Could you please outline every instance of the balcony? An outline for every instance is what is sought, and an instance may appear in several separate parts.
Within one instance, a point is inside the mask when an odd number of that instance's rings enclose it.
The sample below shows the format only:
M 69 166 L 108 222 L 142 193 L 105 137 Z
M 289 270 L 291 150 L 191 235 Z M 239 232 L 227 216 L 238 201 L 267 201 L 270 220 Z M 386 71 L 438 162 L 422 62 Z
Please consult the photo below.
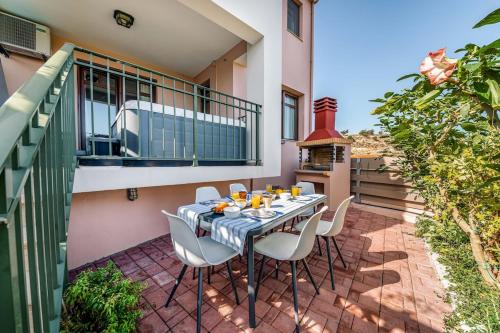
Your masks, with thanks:
M 79 164 L 89 166 L 187 166 L 210 165 L 256 165 L 260 164 L 259 145 L 259 118 L 261 111 L 261 105 L 211 89 L 205 86 L 141 67 L 112 57 L 76 47 L 71 57 L 77 72 L 78 82 L 77 105 L 79 110 L 78 153 Z

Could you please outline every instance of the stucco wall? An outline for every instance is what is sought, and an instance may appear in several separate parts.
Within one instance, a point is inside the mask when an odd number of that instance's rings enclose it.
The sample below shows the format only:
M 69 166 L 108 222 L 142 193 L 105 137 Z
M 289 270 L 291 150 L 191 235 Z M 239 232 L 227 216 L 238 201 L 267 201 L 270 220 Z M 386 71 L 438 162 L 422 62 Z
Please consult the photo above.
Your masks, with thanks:
M 28 79 L 36 72 L 43 62 L 41 59 L 38 59 L 21 55 L 15 53 L 11 53 L 9 58 L 5 57 L 4 55 L 0 55 L 0 60 L 3 70 L 6 82 L 8 94 L 10 96 Z
M 151 239 L 169 233 L 168 223 L 161 211 L 162 209 L 176 214 L 178 206 L 194 203 L 196 188 L 202 186 L 215 186 L 222 196 L 229 194 L 229 182 L 213 182 L 196 184 L 140 188 L 138 190 L 138 199 L 134 201 L 127 200 L 127 190 L 105 191 L 73 194 L 71 217 L 68 234 L 68 267 L 71 269 L 113 254 Z M 237 180 L 233 182 L 243 183 L 250 190 L 250 184 L 248 180 Z
M 301 4 L 301 13 L 300 36 L 298 37 L 287 30 L 287 0 L 282 0 L 282 46 L 283 50 L 282 73 L 282 89 L 298 97 L 299 106 L 298 127 L 298 136 L 299 140 L 303 140 L 313 130 L 311 122 L 312 102 L 311 98 L 312 92 L 312 47 L 314 30 L 313 27 L 313 6 L 309 0 L 298 0 Z M 281 148 L 281 176 L 257 180 L 260 185 L 270 183 L 277 184 L 288 187 L 295 183 L 295 175 L 294 170 L 298 168 L 299 164 L 299 151 L 295 141 L 282 141 Z M 281 123 L 279 129 L 281 133 Z

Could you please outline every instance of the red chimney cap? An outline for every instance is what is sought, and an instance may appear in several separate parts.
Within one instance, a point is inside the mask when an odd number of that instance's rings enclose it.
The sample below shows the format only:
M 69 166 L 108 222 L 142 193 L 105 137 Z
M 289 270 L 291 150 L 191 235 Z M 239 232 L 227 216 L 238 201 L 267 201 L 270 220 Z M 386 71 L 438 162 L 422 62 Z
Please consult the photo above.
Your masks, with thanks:
M 331 138 L 344 138 L 341 134 L 335 130 L 335 115 L 337 111 L 337 103 L 336 99 L 329 97 L 324 97 L 314 101 L 315 125 L 315 130 L 307 137 L 305 141 L 310 141 L 326 139 Z

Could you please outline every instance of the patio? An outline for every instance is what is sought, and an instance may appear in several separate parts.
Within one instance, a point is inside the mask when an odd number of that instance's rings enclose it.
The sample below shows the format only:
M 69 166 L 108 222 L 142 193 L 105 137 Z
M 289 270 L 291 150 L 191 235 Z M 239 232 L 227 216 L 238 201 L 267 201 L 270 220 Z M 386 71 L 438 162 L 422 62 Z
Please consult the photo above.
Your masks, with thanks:
M 323 256 L 311 255 L 308 262 L 316 281 L 320 286 L 320 295 L 314 297 L 314 287 L 305 277 L 302 264 L 298 266 L 299 309 L 303 331 L 315 332 L 441 332 L 443 328 L 443 317 L 451 308 L 442 300 L 443 288 L 427 255 L 423 241 L 414 236 L 415 228 L 413 224 L 356 209 L 349 208 L 344 229 L 337 239 L 349 268 L 345 271 L 334 250 L 336 291 L 330 290 L 325 245 L 322 241 Z M 147 287 L 142 294 L 143 315 L 138 328 L 138 332 L 194 332 L 196 325 L 196 280 L 192 280 L 189 270 L 178 289 L 174 300 L 168 308 L 162 307 L 183 264 L 174 255 L 169 234 L 110 256 L 128 278 L 146 281 Z M 236 259 L 231 262 L 242 304 L 236 305 L 225 269 L 221 264 L 211 278 L 211 284 L 204 283 L 202 326 L 205 332 L 227 332 L 252 331 L 248 326 L 248 301 L 246 297 L 246 264 L 243 257 L 241 262 Z M 267 266 L 256 304 L 257 327 L 253 332 L 292 332 L 294 328 L 290 266 L 282 262 L 278 279 L 275 279 L 273 267 Z M 70 279 L 74 278 L 79 271 L 104 265 L 110 258 L 105 258 L 92 264 L 70 271 Z M 328 211 L 323 217 L 330 219 L 333 213 Z

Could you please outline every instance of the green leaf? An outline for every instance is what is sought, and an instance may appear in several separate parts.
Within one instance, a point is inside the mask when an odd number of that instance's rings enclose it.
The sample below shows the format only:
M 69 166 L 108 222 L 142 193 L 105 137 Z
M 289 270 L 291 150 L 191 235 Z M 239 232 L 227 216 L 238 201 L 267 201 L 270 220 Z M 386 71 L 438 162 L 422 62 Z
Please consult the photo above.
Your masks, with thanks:
M 500 49 L 500 39 L 498 39 L 489 44 L 484 46 L 480 49 L 480 52 L 483 53 L 492 49 Z
M 474 90 L 476 94 L 482 102 L 487 103 L 489 103 L 490 100 L 489 89 L 488 85 L 482 82 L 477 82 L 473 84 Z
M 409 78 L 415 77 L 419 77 L 421 76 L 420 74 L 412 73 L 413 74 L 408 74 L 401 77 L 396 80 L 396 82 L 397 82 L 408 79 Z
M 378 107 L 374 109 L 371 113 L 373 115 L 379 115 L 385 112 L 385 109 L 382 107 Z
M 465 131 L 472 132 L 477 131 L 477 128 L 475 124 L 474 123 L 466 122 L 460 125 Z
M 375 99 L 369 100 L 369 102 L 380 103 L 385 103 L 386 101 L 386 100 L 381 98 L 377 98 Z
M 500 88 L 498 84 L 499 83 L 494 80 L 490 79 L 486 79 L 486 83 L 488 86 L 488 90 L 490 99 L 492 106 L 494 109 L 498 109 L 500 106 Z
M 478 28 L 486 25 L 495 24 L 499 22 L 500 22 L 500 8 L 497 9 L 489 14 L 475 25 L 474 26 L 473 28 Z
M 409 129 L 403 129 L 403 130 L 396 132 L 393 136 L 395 140 L 402 140 L 406 139 L 410 136 L 411 132 L 411 130 Z
M 431 91 L 422 97 L 418 99 L 415 103 L 416 108 L 421 107 L 430 102 L 436 98 L 440 95 L 441 91 L 440 89 L 436 89 Z
M 384 98 L 387 98 L 385 99 L 392 97 L 390 96 L 394 95 L 394 92 L 387 92 L 384 94 Z

